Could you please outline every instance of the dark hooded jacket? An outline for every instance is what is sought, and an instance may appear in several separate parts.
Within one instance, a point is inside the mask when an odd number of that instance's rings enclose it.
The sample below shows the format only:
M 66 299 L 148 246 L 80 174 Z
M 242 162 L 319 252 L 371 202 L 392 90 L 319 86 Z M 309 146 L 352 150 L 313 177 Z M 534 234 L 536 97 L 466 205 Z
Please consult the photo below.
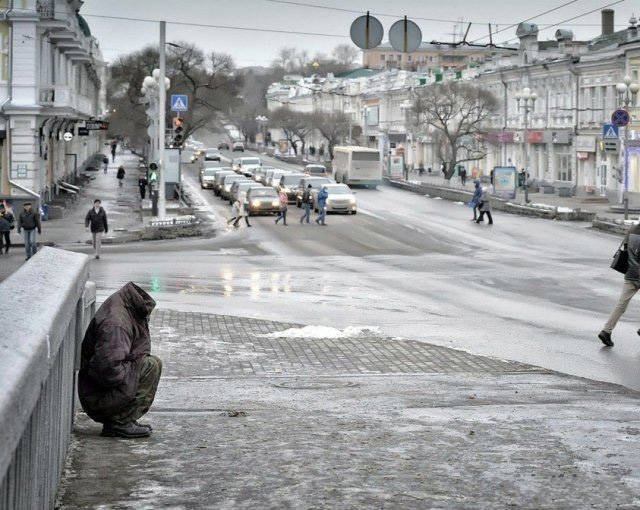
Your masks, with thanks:
M 126 408 L 136 394 L 143 357 L 150 354 L 150 337 L 148 325 L 148 318 L 155 305 L 155 301 L 143 290 L 133 283 L 129 282 L 105 301 L 99 309 L 89 325 L 82 344 L 81 355 L 81 368 L 79 374 L 79 398 L 85 412 L 94 420 L 100 422 L 108 421 L 110 417 Z

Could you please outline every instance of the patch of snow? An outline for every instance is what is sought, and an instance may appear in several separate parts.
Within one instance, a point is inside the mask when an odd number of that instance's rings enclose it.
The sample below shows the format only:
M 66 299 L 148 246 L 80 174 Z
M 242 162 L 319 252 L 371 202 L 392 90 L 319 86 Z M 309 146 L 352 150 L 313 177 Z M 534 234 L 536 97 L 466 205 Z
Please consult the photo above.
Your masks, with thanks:
M 434 200 L 442 200 L 442 198 L 440 197 L 434 197 Z
M 575 211 L 571 208 L 567 207 L 557 207 L 557 212 L 562 213 L 571 213 Z
M 454 204 L 459 205 L 465 205 L 464 202 L 458 201 L 456 202 L 454 202 Z
M 347 338 L 368 335 L 380 335 L 380 331 L 378 327 L 370 327 L 350 326 L 341 330 L 336 328 L 325 326 L 306 326 L 301 328 L 292 328 L 285 330 L 261 335 L 257 335 L 266 338 L 297 338 L 320 339 L 330 339 Z

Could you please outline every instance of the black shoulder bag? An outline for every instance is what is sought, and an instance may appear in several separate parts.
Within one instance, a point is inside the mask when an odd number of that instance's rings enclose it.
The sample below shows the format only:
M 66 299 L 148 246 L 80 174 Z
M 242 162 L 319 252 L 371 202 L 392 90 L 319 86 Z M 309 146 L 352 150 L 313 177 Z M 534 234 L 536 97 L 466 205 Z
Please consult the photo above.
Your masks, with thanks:
M 627 272 L 629 266 L 628 261 L 628 251 L 622 249 L 624 245 L 624 241 L 619 247 L 613 257 L 613 260 L 610 266 L 613 269 L 623 274 Z

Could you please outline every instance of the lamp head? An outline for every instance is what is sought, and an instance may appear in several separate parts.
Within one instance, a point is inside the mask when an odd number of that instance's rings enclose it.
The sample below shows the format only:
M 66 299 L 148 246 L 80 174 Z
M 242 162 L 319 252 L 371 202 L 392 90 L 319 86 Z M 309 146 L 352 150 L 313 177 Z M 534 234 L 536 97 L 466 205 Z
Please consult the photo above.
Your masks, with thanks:
M 152 72 L 152 77 L 157 81 L 159 80 L 160 74 L 160 70 L 156 68 Z

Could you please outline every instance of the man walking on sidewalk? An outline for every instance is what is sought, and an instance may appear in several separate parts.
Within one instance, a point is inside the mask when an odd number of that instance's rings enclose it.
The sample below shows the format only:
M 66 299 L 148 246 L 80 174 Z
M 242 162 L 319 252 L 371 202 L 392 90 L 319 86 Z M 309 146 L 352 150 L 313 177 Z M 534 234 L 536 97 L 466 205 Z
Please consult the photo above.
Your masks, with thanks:
M 116 151 L 117 149 L 117 142 L 115 141 L 113 141 L 111 145 L 111 148 L 112 162 L 115 162 Z
M 11 244 L 10 235 L 11 230 L 14 228 L 14 219 L 13 215 L 8 207 L 4 204 L 0 204 L 0 254 L 3 254 L 3 246 L 4 248 L 4 254 L 8 254 Z
M 85 227 L 90 228 L 92 235 L 92 239 L 95 257 L 96 259 L 100 259 L 101 247 L 101 241 L 103 234 L 108 233 L 108 228 L 106 212 L 104 210 L 101 206 L 101 201 L 97 198 L 94 202 L 94 206 L 88 212 L 85 218 Z
M 624 276 L 624 281 L 621 295 L 611 315 L 598 336 L 604 345 L 611 348 L 614 344 L 611 338 L 612 332 L 619 320 L 626 310 L 630 301 L 640 288 L 640 225 L 634 225 L 627 234 L 623 242 L 623 249 L 627 251 L 628 257 L 628 268 Z M 640 329 L 638 333 L 640 336 Z
M 33 211 L 31 202 L 25 202 L 23 205 L 23 210 L 18 217 L 18 233 L 20 234 L 24 228 L 24 241 L 26 256 L 26 260 L 29 260 L 37 251 L 36 232 L 41 235 L 41 225 L 40 214 Z

